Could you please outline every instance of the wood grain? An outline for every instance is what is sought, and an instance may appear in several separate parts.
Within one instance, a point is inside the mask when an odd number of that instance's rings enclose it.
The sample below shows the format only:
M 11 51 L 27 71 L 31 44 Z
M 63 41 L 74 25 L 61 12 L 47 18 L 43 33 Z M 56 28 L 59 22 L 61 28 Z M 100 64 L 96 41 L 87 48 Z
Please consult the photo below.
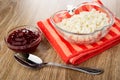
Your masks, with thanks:
M 46 19 L 47 18 L 53 14 L 55 12 L 61 9 L 64 9 L 66 4 L 69 3 L 68 0 L 51 0 L 53 1 L 47 0 L 0 0 L 0 80 L 120 80 L 120 75 L 119 77 L 120 71 L 120 54 L 119 56 L 120 50 L 120 44 L 117 45 L 105 51 L 101 54 L 92 58 L 85 62 L 77 66 L 94 67 L 104 69 L 105 71 L 103 74 L 99 75 L 90 75 L 66 69 L 55 67 L 46 67 L 39 70 L 36 70 L 24 67 L 17 63 L 13 57 L 14 53 L 14 52 L 7 48 L 7 47 L 4 41 L 4 36 L 6 32 L 10 29 L 19 25 L 23 25 L 25 24 L 30 25 L 37 26 L 36 23 L 37 21 Z M 55 62 L 63 64 L 65 64 L 57 54 L 48 42 L 44 36 L 42 37 L 42 41 L 34 54 L 40 57 L 46 62 Z M 109 10 L 110 8 L 116 16 L 120 17 L 120 1 L 118 0 L 104 0 L 105 5 L 108 6 Z M 77 0 L 79 1 L 81 0 Z

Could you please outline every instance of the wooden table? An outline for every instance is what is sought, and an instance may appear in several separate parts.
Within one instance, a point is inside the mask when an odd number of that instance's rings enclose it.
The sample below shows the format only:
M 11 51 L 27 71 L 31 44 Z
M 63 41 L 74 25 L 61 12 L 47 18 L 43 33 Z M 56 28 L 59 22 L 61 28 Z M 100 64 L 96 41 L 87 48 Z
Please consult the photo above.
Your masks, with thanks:
M 69 2 L 72 0 L 0 0 L 0 80 L 120 80 L 120 53 L 120 44 L 117 45 L 108 50 L 105 51 L 101 54 L 92 58 L 85 62 L 77 66 L 79 66 L 101 68 L 105 70 L 105 71 L 103 74 L 99 75 L 90 75 L 75 71 L 62 68 L 54 67 L 46 67 L 39 70 L 36 70 L 21 66 L 18 62 L 16 62 L 13 56 L 14 54 L 14 52 L 7 48 L 6 44 L 4 42 L 4 35 L 6 31 L 16 26 L 25 24 L 30 25 L 37 26 L 36 23 L 37 21 L 46 19 L 47 18 L 52 14 L 57 11 L 61 9 L 64 9 L 66 4 L 70 4 L 73 2 Z M 34 54 L 42 58 L 44 61 L 49 62 L 55 62 L 63 64 L 65 64 L 61 59 L 56 53 L 44 36 L 43 39 L 39 46 Z M 113 11 L 113 12 L 116 16 L 120 17 L 120 1 L 118 0 L 103 0 L 103 1 L 108 8 Z M 74 4 L 77 4 L 79 0 L 75 0 L 78 1 Z

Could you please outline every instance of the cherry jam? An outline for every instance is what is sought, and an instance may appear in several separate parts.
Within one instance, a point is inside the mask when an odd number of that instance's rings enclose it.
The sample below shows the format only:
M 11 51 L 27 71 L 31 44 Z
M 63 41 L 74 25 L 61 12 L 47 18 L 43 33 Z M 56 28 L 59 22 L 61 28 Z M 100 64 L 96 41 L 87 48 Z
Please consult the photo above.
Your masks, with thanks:
M 31 52 L 35 51 L 35 50 L 39 44 L 41 40 L 41 36 L 40 33 L 42 32 L 33 31 L 26 28 L 21 28 L 23 29 L 19 29 L 14 31 L 9 34 L 7 39 L 6 40 L 7 43 L 9 44 L 8 47 L 13 50 L 17 52 L 28 53 L 26 52 Z

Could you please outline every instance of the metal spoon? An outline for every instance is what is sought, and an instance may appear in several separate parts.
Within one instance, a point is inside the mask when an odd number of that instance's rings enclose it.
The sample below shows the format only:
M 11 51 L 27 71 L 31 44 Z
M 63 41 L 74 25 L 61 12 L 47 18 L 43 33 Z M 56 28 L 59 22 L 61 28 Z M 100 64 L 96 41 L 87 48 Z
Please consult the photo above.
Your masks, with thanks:
M 20 63 L 25 66 L 32 68 L 41 68 L 47 66 L 55 66 L 69 69 L 78 71 L 90 74 L 94 74 L 94 75 L 103 73 L 103 70 L 97 69 L 93 69 L 86 67 L 80 67 L 69 65 L 64 65 L 56 63 L 48 62 L 49 63 L 44 63 L 41 58 L 38 57 L 32 54 L 20 54 L 18 53 L 14 55 L 15 59 Z

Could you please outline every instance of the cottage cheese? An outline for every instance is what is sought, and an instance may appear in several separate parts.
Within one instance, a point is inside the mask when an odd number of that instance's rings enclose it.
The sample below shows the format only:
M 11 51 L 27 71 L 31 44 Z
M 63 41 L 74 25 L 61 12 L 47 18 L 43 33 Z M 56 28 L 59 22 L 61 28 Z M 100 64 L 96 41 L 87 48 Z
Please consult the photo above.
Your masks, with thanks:
M 108 21 L 109 23 L 109 19 L 108 19 L 106 14 L 102 12 L 97 11 L 94 9 L 92 9 L 92 10 L 88 12 L 89 11 L 84 11 L 79 14 L 73 15 L 71 18 L 63 19 L 61 22 L 57 23 L 57 27 L 58 26 L 64 30 L 75 33 L 91 33 L 104 27 L 104 26 L 109 24 Z

